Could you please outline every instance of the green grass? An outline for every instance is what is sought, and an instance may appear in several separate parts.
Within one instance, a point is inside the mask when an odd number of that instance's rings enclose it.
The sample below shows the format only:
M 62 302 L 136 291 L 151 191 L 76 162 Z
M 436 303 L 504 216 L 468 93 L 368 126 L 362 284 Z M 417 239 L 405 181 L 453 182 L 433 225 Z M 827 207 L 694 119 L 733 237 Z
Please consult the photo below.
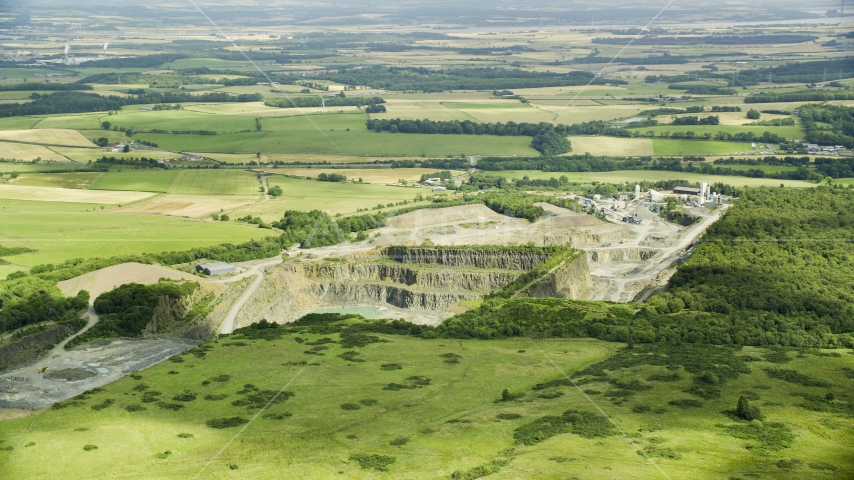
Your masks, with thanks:
M 23 130 L 32 128 L 42 118 L 34 117 L 7 117 L 5 118 L 0 118 L 0 130 Z
M 101 129 L 101 116 L 109 120 L 113 118 L 108 116 L 103 112 L 97 113 L 85 114 L 63 115 L 49 116 L 42 119 L 32 127 L 40 129 L 51 128 L 57 128 L 83 130 L 92 129 Z
M 11 262 L 28 266 L 50 263 L 56 264 L 73 258 L 108 257 L 119 255 L 188 250 L 195 247 L 225 243 L 238 243 L 269 235 L 269 231 L 255 228 L 232 222 L 200 222 L 165 216 L 115 213 L 111 213 L 109 208 L 101 210 L 101 205 L 69 203 L 9 200 L 0 200 L 0 246 L 24 246 L 38 250 L 36 253 L 4 258 Z
M 251 206 L 240 210 L 240 216 L 247 214 L 257 215 L 266 221 L 280 220 L 285 210 L 294 210 L 307 211 L 318 209 L 331 214 L 350 214 L 365 208 L 371 209 L 379 204 L 396 203 L 405 200 L 412 202 L 418 193 L 427 196 L 431 194 L 430 190 L 369 184 L 324 182 L 312 180 L 276 176 L 267 178 L 269 187 L 280 186 L 284 191 L 283 195 L 263 204 Z M 346 174 L 346 170 L 340 172 Z
M 134 136 L 135 139 L 153 142 L 162 148 L 178 151 L 215 152 L 230 153 L 247 143 L 263 138 L 265 134 L 260 132 L 246 133 L 211 135 L 184 135 L 141 133 Z
M 8 173 L 15 172 L 22 173 L 27 172 L 31 173 L 56 170 L 72 170 L 76 168 L 84 167 L 84 165 L 73 165 L 62 164 L 58 165 L 54 164 L 41 164 L 19 163 L 12 163 L 0 162 L 0 173 Z
M 356 113 L 332 114 L 297 115 L 273 118 L 262 118 L 261 123 L 264 131 L 283 131 L 287 132 L 298 131 L 306 131 L 313 132 L 319 130 L 325 131 L 336 130 L 366 130 L 366 124 L 368 117 L 366 113 L 361 111 Z M 334 107 L 329 107 L 330 110 L 334 110 Z
M 202 170 L 184 170 L 180 172 L 168 193 L 179 194 L 216 195 L 253 195 L 259 193 L 260 184 L 255 173 L 242 170 L 221 169 L 206 169 Z
M 94 190 L 125 190 L 167 193 L 180 172 L 176 170 L 161 171 L 153 170 L 136 171 L 108 172 L 103 174 L 97 178 L 90 188 Z
M 252 478 L 278 477 L 285 467 L 289 478 L 449 478 L 454 471 L 466 471 L 499 459 L 513 458 L 495 478 L 661 478 L 661 470 L 671 478 L 715 479 L 736 477 L 765 479 L 848 478 L 854 470 L 849 433 L 854 424 L 850 417 L 804 410 L 795 392 L 823 395 L 826 389 L 802 387 L 769 378 L 762 369 L 773 365 L 763 361 L 750 363 L 752 371 L 722 385 L 720 398 L 704 401 L 703 408 L 677 408 L 667 402 L 688 397 L 692 374 L 642 364 L 609 372 L 613 379 L 636 380 L 653 388 L 612 397 L 599 394 L 584 395 L 571 385 L 532 390 L 535 384 L 556 380 L 608 357 L 620 344 L 586 340 L 429 340 L 383 335 L 385 341 L 347 350 L 332 342 L 322 355 L 306 355 L 307 348 L 287 336 L 277 340 L 223 340 L 211 344 L 203 358 L 185 354 L 181 363 L 166 362 L 141 372 L 141 379 L 124 378 L 83 399 L 81 405 L 48 410 L 33 423 L 33 417 L 3 421 L 3 445 L 13 445 L 27 430 L 26 441 L 36 445 L 13 452 L 4 472 L 14 478 L 87 478 L 109 476 Z M 592 439 L 566 432 L 529 446 L 514 443 L 514 430 L 546 415 L 559 415 L 569 409 L 599 415 L 598 407 L 634 441 L 617 434 Z M 727 435 L 728 428 L 747 429 L 722 412 L 733 407 L 746 391 L 771 424 L 779 422 L 796 434 L 787 449 L 745 449 L 759 441 Z M 246 383 L 261 391 L 277 392 L 284 387 L 294 395 L 264 411 L 234 439 L 239 427 L 216 429 L 205 426 L 210 419 L 238 417 L 250 419 L 260 410 L 231 404 L 245 396 Z M 852 357 L 843 352 L 840 358 L 806 355 L 785 366 L 830 381 L 838 396 L 849 398 L 841 368 L 852 366 Z M 363 469 L 351 457 L 361 454 L 395 457 L 386 474 Z M 185 405 L 178 412 L 157 407 L 155 403 L 142 403 L 139 384 L 159 393 L 164 402 Z M 389 383 L 407 384 L 413 375 L 429 378 L 429 384 L 415 389 L 384 390 Z M 581 388 L 606 393 L 616 390 L 609 382 L 594 379 Z M 681 379 L 675 382 L 647 381 L 650 374 L 677 373 Z M 777 467 L 778 460 L 798 459 L 804 463 L 792 470 Z M 194 401 L 174 402 L 172 397 L 187 390 L 198 395 Z M 38 461 L 56 451 L 69 452 L 61 462 Z M 497 403 L 504 388 L 523 398 Z M 808 467 L 812 461 L 834 466 L 836 471 L 823 471 Z M 359 362 L 339 358 L 344 351 L 355 351 Z M 442 354 L 459 354 L 459 363 L 448 364 Z M 116 403 L 97 411 L 90 408 L 112 398 Z M 763 357 L 763 350 L 749 348 L 740 353 Z M 652 461 L 638 454 L 637 447 L 653 453 Z M 380 365 L 397 363 L 403 369 L 383 370 Z M 147 409 L 128 413 L 126 406 L 141 405 Z M 227 395 L 223 400 L 204 400 L 205 395 Z M 325 335 L 299 335 L 309 341 L 318 340 Z M 84 453 L 83 445 L 96 445 L 99 449 Z M 267 414 L 285 414 L 282 419 L 263 418 Z M 226 374 L 225 381 L 202 382 Z
M 234 115 L 208 114 L 184 110 L 140 111 L 123 112 L 106 119 L 119 127 L 133 128 L 139 130 L 150 130 L 154 129 L 170 131 L 179 131 L 202 130 L 231 133 L 255 130 L 255 118 L 250 116 Z

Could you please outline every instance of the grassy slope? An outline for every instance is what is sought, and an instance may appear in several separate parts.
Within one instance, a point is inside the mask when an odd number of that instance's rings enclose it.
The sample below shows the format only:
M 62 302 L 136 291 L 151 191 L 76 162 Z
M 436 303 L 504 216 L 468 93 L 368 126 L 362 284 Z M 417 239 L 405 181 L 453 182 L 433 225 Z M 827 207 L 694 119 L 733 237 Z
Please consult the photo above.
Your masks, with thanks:
M 57 263 L 74 258 L 103 257 L 138 253 L 188 250 L 199 246 L 226 243 L 237 243 L 269 235 L 269 231 L 235 223 L 219 222 L 195 222 L 173 217 L 112 213 L 108 210 L 101 211 L 99 205 L 8 200 L 0 200 L 0 246 L 25 246 L 36 249 L 37 253 L 5 258 L 11 262 L 28 266 L 49 263 Z
M 86 399 L 83 405 L 48 411 L 38 419 L 25 440 L 36 445 L 16 450 L 5 471 L 13 477 L 93 478 L 106 475 L 190 478 L 213 460 L 203 475 L 225 478 L 266 478 L 284 475 L 295 478 L 446 478 L 456 470 L 464 471 L 506 455 L 506 449 L 515 447 L 515 459 L 493 478 L 660 478 L 660 472 L 620 435 L 589 439 L 566 433 L 532 446 L 514 445 L 513 430 L 543 415 L 558 414 L 570 409 L 596 413 L 595 407 L 574 387 L 556 387 L 546 391 L 564 393 L 556 399 L 539 398 L 540 391 L 529 390 L 534 384 L 555 379 L 606 358 L 619 344 L 585 340 L 530 341 L 525 339 L 498 341 L 423 340 L 404 337 L 384 337 L 389 341 L 353 349 L 364 362 L 349 362 L 337 357 L 346 349 L 334 344 L 320 356 L 304 354 L 307 348 L 288 336 L 274 341 L 245 341 L 245 346 L 227 346 L 228 340 L 216 343 L 203 360 L 187 354 L 183 363 L 167 362 L 143 372 L 141 380 L 123 379 Z M 652 459 L 670 478 L 726 478 L 742 474 L 761 479 L 844 478 L 854 472 L 848 440 L 854 426 L 852 419 L 798 408 L 803 399 L 792 394 L 798 392 L 823 395 L 828 388 L 804 387 L 769 378 L 761 369 L 780 366 L 761 361 L 750 363 L 752 372 L 724 384 L 722 398 L 706 402 L 705 408 L 678 408 L 666 404 L 669 400 L 686 398 L 691 376 L 678 368 L 678 382 L 647 382 L 648 375 L 674 373 L 661 367 L 639 366 L 616 372 L 611 377 L 640 380 L 654 387 L 625 398 L 588 394 L 641 448 L 654 447 L 672 457 Z M 789 449 L 761 451 L 744 448 L 756 442 L 726 436 L 723 426 L 737 424 L 721 411 L 733 408 L 739 395 L 746 391 L 759 397 L 752 403 L 761 407 L 769 422 L 783 422 L 797 437 Z M 249 419 L 259 410 L 230 405 L 247 382 L 262 390 L 276 391 L 285 387 L 295 395 L 267 412 L 294 414 L 290 419 L 272 420 L 260 416 L 214 460 L 214 456 L 237 432 L 238 428 L 212 429 L 205 426 L 206 420 L 239 416 Z M 811 375 L 821 374 L 839 394 L 847 383 L 840 368 L 854 364 L 846 352 L 839 359 L 808 355 L 781 366 Z M 363 470 L 348 457 L 356 452 L 395 456 L 387 474 Z M 165 410 L 152 403 L 140 403 L 139 383 L 161 392 L 163 401 L 185 405 L 180 411 Z M 3 421 L 3 445 L 14 444 L 32 422 L 32 418 Z M 412 390 L 389 391 L 382 388 L 414 375 L 429 377 L 430 385 Z M 495 403 L 503 389 L 525 394 L 521 400 Z M 193 402 L 175 402 L 171 397 L 186 390 L 199 395 Z M 377 404 L 344 411 L 341 404 L 376 399 Z M 776 466 L 781 459 L 796 459 L 805 462 L 791 470 Z M 606 392 L 613 388 L 605 382 L 584 384 L 584 389 Z M 836 472 L 825 472 L 808 467 L 810 461 L 836 466 Z M 638 404 L 665 408 L 657 413 L 633 413 Z M 461 355 L 460 364 L 444 364 L 442 353 Z M 117 402 L 99 412 L 89 408 L 109 398 Z M 224 374 L 232 379 L 203 386 L 202 381 Z M 521 414 L 517 420 L 497 420 L 496 414 Z M 207 394 L 226 394 L 224 401 L 204 400 Z M 400 363 L 401 370 L 381 370 L 381 364 Z M 126 412 L 124 406 L 142 404 L 145 411 Z M 47 452 L 63 461 L 39 462 Z M 410 440 L 404 446 L 389 445 L 398 437 Z M 745 354 L 763 355 L 760 349 L 746 349 Z M 98 450 L 82 451 L 86 444 L 97 445 Z M 318 365 L 306 366 L 286 364 L 303 361 Z M 191 433 L 193 438 L 178 438 L 179 433 Z M 454 418 L 468 423 L 446 423 Z M 309 341 L 321 336 L 303 335 Z
M 96 190 L 127 190 L 157 192 L 168 192 L 179 173 L 177 170 L 161 171 L 152 171 L 147 170 L 143 171 L 108 172 L 97 178 L 90 188 Z

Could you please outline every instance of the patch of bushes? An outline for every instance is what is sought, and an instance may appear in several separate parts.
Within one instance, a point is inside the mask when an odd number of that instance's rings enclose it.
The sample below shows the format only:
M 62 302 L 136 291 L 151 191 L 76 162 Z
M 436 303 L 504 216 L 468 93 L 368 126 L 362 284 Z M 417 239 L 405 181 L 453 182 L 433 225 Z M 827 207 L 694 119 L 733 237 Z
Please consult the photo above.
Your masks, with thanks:
M 452 473 L 450 478 L 453 480 L 473 480 L 488 476 L 498 472 L 510 463 L 510 459 L 497 459 L 482 465 L 480 465 L 464 472 L 459 470 Z
M 197 394 L 187 391 L 177 394 L 171 398 L 175 401 L 188 402 L 193 401 L 197 398 Z
M 210 401 L 217 401 L 225 399 L 228 395 L 226 394 L 209 394 L 204 396 L 204 399 Z
M 378 401 L 374 399 L 364 399 L 359 401 L 359 403 L 365 406 L 373 406 L 379 403 L 378 402 Z
M 141 400 L 142 403 L 153 403 L 157 401 L 158 396 L 162 395 L 162 392 L 150 390 L 148 390 L 143 393 Z
M 821 462 L 812 462 L 808 464 L 809 468 L 822 471 L 829 472 L 834 472 L 839 469 L 834 465 Z
M 384 364 L 380 366 L 381 370 L 398 370 L 404 368 L 399 364 L 395 363 L 392 363 L 388 364 Z
M 126 411 L 131 412 L 145 411 L 147 409 L 141 405 L 131 404 L 133 405 L 127 405 L 125 408 Z
M 774 363 L 785 363 L 791 361 L 791 358 L 787 354 L 786 350 L 782 349 L 773 349 L 763 354 L 764 359 L 769 362 Z
M 659 374 L 654 374 L 647 377 L 648 381 L 673 382 L 681 380 L 681 376 L 678 373 L 674 372 L 669 374 L 665 373 Z
M 255 391 L 246 395 L 244 398 L 236 400 L 232 402 L 232 406 L 246 406 L 248 410 L 259 409 L 270 403 L 271 404 L 279 404 L 285 401 L 290 397 L 294 395 L 294 393 L 289 391 L 284 391 L 280 393 L 272 390 L 264 390 L 262 391 Z M 241 390 L 241 392 L 246 392 L 246 390 Z
M 342 348 L 346 348 L 363 347 L 373 343 L 387 343 L 388 341 L 374 335 L 370 335 L 359 333 L 352 333 L 345 331 L 341 333 L 340 344 Z
M 682 408 L 696 408 L 703 407 L 704 403 L 698 400 L 692 399 L 680 399 L 678 400 L 672 400 L 668 402 L 668 404 L 674 406 Z
M 282 325 L 262 319 L 261 321 L 252 324 L 246 327 L 241 328 L 234 331 L 232 335 L 239 335 L 239 338 L 243 338 L 253 340 L 277 340 L 289 332 Z
M 310 349 L 303 352 L 304 353 L 310 355 L 320 355 L 320 356 L 324 355 L 322 351 L 329 349 L 330 347 L 326 345 L 317 345 Z
M 462 357 L 456 354 L 452 353 L 445 353 L 440 355 L 440 357 L 445 359 L 444 362 L 448 364 L 458 364 L 462 358 Z
M 501 396 L 498 402 L 507 402 L 516 400 L 524 397 L 525 395 L 524 393 L 520 393 L 512 394 L 508 389 L 504 389 L 501 394 Z
M 794 440 L 795 436 L 787 426 L 781 423 L 770 423 L 752 422 L 751 424 L 739 425 L 723 426 L 724 432 L 729 435 L 738 439 L 751 440 L 758 443 L 747 447 L 753 449 L 759 448 L 776 451 L 790 446 Z
M 664 458 L 678 460 L 682 458 L 682 456 L 671 448 L 663 447 L 648 446 L 643 449 L 643 454 L 649 457 Z M 638 455 L 642 454 L 639 450 Z
M 512 413 L 501 413 L 503 414 L 499 414 L 495 417 L 501 420 L 515 420 L 523 417 L 521 416 L 523 415 Z
M 396 446 L 401 446 L 407 444 L 409 441 L 409 437 L 399 436 L 398 437 L 391 441 L 389 445 Z
M 159 401 L 154 404 L 160 408 L 168 410 L 176 411 L 180 410 L 184 408 L 184 405 L 179 404 L 175 403 L 169 403 L 161 401 Z
M 353 351 L 348 351 L 338 355 L 338 356 L 346 361 L 357 363 L 365 362 L 365 359 L 356 358 L 361 355 L 359 352 Z
M 564 392 L 558 391 L 551 391 L 553 392 L 548 392 L 538 395 L 538 398 L 549 399 L 553 399 L 558 398 L 564 395 Z
M 652 410 L 650 406 L 644 405 L 637 405 L 633 407 L 632 411 L 635 413 L 643 414 L 644 413 L 648 413 Z
M 102 410 L 110 406 L 115 403 L 115 399 L 106 399 L 101 402 L 101 403 L 93 405 L 90 408 L 97 411 Z
M 239 426 L 248 423 L 248 420 L 242 417 L 231 417 L 229 418 L 217 418 L 206 421 L 206 425 L 210 428 L 219 429 L 231 428 Z
M 180 433 L 176 435 L 179 438 L 183 438 L 185 439 L 194 437 L 194 435 L 190 433 Z
M 99 448 L 95 445 L 91 444 L 88 444 L 83 446 L 83 450 L 86 451 L 92 451 L 97 449 Z
M 132 388 L 133 391 L 142 392 L 150 388 L 148 385 L 144 384 L 138 384 Z
M 388 467 L 396 462 L 396 458 L 392 456 L 388 456 L 373 454 L 354 454 L 349 457 L 350 460 L 358 463 L 361 468 L 367 470 L 388 471 Z
M 292 417 L 293 415 L 292 413 L 284 412 L 280 413 L 268 413 L 263 415 L 264 420 L 265 419 L 272 420 L 281 420 Z
M 769 368 L 765 370 L 769 377 L 781 380 L 790 383 L 799 384 L 805 386 L 823 387 L 825 388 L 830 387 L 830 383 L 820 380 L 814 379 L 806 375 L 800 373 L 794 370 Z
M 359 404 L 355 403 L 344 403 L 339 407 L 343 410 L 353 411 L 354 410 L 358 410 L 362 407 Z
M 514 430 L 514 438 L 516 442 L 525 445 L 534 445 L 559 434 L 572 433 L 585 438 L 598 438 L 613 435 L 617 432 L 606 417 L 588 412 L 580 412 L 576 410 L 568 410 L 559 416 L 545 416 Z
M 223 346 L 230 347 L 241 347 L 249 345 L 245 342 L 237 341 L 233 341 L 231 342 L 223 343 Z

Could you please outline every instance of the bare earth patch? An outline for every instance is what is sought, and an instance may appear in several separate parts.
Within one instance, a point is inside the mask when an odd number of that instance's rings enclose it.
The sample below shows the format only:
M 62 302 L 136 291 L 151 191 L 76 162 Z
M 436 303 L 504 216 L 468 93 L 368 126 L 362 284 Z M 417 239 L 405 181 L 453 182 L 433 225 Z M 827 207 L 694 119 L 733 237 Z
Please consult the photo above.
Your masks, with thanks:
M 122 212 L 166 215 L 196 218 L 204 218 L 222 211 L 227 211 L 253 203 L 257 202 L 257 197 L 241 196 L 184 195 L 174 194 L 168 194 L 126 207 L 118 210 Z
M 597 155 L 632 156 L 653 155 L 653 145 L 651 139 L 631 138 L 621 138 L 602 136 L 573 136 L 568 137 L 572 145 L 572 154 L 580 154 L 589 153 Z
M 0 142 L 0 150 L 2 158 L 29 161 L 39 158 L 45 160 L 64 162 L 69 161 L 66 157 L 53 151 L 42 145 L 35 145 L 14 143 L 4 142 Z
M 475 222 L 500 221 L 506 220 L 508 218 L 496 213 L 484 205 L 479 204 L 477 205 L 468 205 L 438 209 L 425 209 L 412 212 L 389 219 L 388 226 L 395 228 L 413 228 L 457 222 L 467 220 Z
M 162 266 L 141 264 L 133 262 L 116 265 L 85 274 L 59 283 L 58 287 L 63 294 L 68 297 L 76 296 L 82 289 L 90 292 L 90 298 L 95 298 L 105 292 L 110 291 L 117 287 L 128 283 L 153 284 L 164 278 L 175 280 L 189 280 L 198 281 L 199 277 Z

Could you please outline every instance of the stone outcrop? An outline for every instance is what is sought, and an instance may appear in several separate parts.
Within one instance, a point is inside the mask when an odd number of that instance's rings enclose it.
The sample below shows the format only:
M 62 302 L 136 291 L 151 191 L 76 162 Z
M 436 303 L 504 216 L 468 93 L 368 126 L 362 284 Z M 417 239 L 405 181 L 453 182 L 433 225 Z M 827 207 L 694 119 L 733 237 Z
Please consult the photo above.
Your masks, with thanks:
M 521 275 L 549 259 L 550 253 L 520 248 L 445 248 L 391 246 L 341 258 L 319 259 L 300 259 L 280 265 L 269 271 L 265 282 L 241 311 L 237 324 L 242 326 L 262 318 L 278 322 L 292 321 L 318 308 L 326 307 L 366 306 L 392 307 L 398 311 L 426 312 L 434 315 L 456 306 L 462 301 L 480 298 L 513 282 Z M 583 253 L 545 277 L 531 289 L 530 296 L 585 299 L 592 285 L 587 266 L 587 258 Z

